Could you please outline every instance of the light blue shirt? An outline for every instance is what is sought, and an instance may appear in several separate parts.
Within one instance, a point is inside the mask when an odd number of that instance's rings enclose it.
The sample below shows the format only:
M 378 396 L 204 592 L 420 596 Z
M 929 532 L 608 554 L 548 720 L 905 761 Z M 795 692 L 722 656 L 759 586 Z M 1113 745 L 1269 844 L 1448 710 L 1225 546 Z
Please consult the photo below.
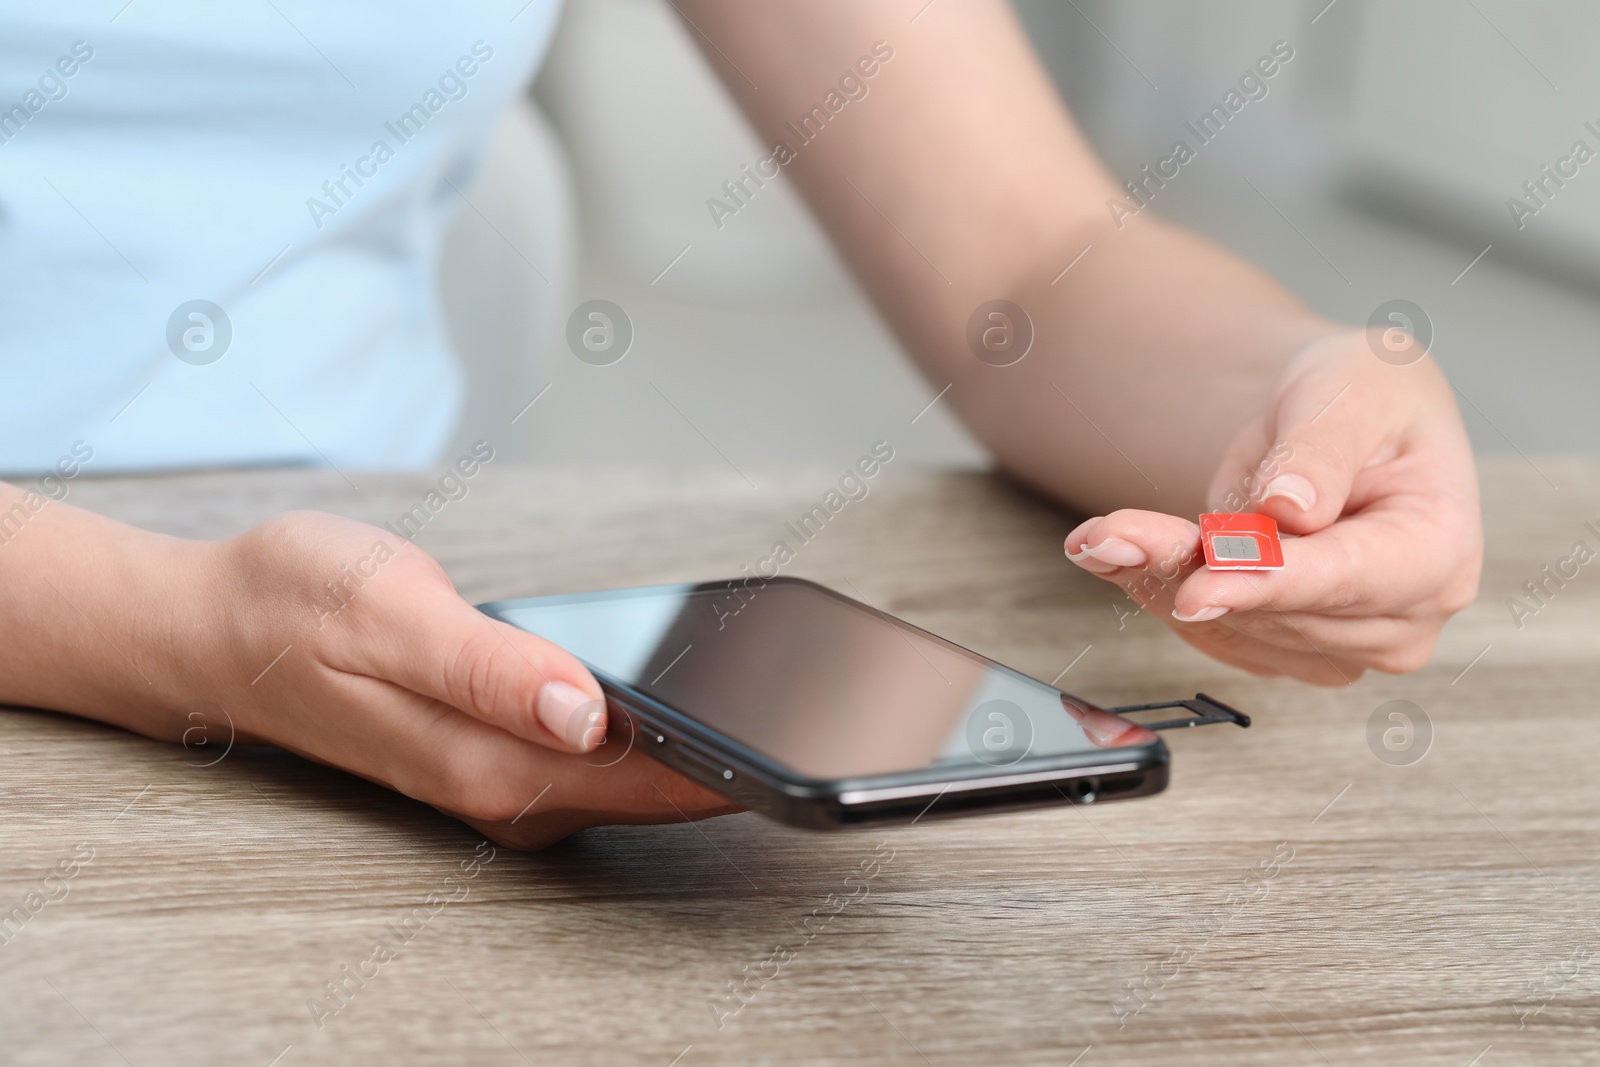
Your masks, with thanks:
M 86 471 L 248 464 L 332 463 L 340 467 L 411 466 L 432 462 L 454 429 L 464 388 L 447 339 L 435 279 L 437 250 L 499 114 L 527 85 L 553 34 L 560 0 L 421 3 L 414 0 L 263 0 L 249 3 L 160 0 L 28 3 L 0 0 L 0 471 L 21 472 L 47 468 L 81 440 L 94 450 Z

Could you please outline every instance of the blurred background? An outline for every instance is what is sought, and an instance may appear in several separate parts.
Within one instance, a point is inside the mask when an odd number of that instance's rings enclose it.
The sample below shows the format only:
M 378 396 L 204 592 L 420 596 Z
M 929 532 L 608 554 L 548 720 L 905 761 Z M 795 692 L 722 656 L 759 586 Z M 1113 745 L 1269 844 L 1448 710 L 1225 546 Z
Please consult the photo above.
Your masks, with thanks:
M 1327 316 L 1360 324 L 1388 299 L 1413 300 L 1433 322 L 1433 350 L 1455 385 L 1478 450 L 1525 454 L 1599 451 L 1600 364 L 1591 355 L 1600 324 L 1600 159 L 1556 185 L 1543 175 L 1581 140 L 1600 153 L 1600 77 L 1588 52 L 1600 29 L 1600 9 L 1571 0 L 1528 5 L 1506 0 L 1137 0 L 1016 0 L 1017 8 L 1071 110 L 1120 181 L 1159 159 L 1259 58 L 1286 41 L 1294 58 L 1154 199 L 1152 208 L 1255 261 Z M 978 466 L 983 454 L 940 404 L 907 426 L 938 392 L 918 376 L 781 177 L 719 231 L 705 204 L 728 176 L 765 155 L 666 0 L 569 0 L 557 44 L 523 108 L 506 117 L 475 194 L 451 234 L 440 280 L 472 386 L 462 440 L 521 413 L 509 452 L 552 461 L 649 459 L 714 464 L 719 450 L 741 467 L 848 462 L 882 436 L 913 462 Z M 589 298 L 609 299 L 626 311 L 636 335 L 624 360 L 601 368 L 577 360 L 564 342 L 568 314 Z M 1539 211 L 1517 219 L 1507 203 L 1513 196 Z M 1542 204 L 1523 190 L 1527 181 L 1544 181 Z

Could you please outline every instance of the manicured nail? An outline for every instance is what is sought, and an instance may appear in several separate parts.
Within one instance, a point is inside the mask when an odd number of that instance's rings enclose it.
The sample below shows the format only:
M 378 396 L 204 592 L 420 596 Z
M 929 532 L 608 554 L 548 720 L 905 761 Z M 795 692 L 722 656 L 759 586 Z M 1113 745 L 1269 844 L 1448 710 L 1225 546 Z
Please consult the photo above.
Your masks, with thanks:
M 603 743 L 606 735 L 606 717 L 604 701 L 594 699 L 573 685 L 562 681 L 552 681 L 545 684 L 540 692 L 537 704 L 537 715 L 541 723 L 554 735 L 578 752 L 589 752 Z
M 1080 725 L 1095 744 L 1104 747 L 1111 747 L 1137 724 L 1116 719 L 1110 715 L 1100 716 L 1091 715 L 1080 720 Z
M 1317 497 L 1315 488 L 1307 478 L 1296 474 L 1282 474 L 1270 481 L 1263 492 L 1262 501 L 1275 497 L 1282 497 L 1288 499 L 1303 511 L 1309 511 L 1315 504 Z
M 1110 537 L 1093 546 L 1085 546 L 1077 554 L 1067 551 L 1068 558 L 1077 563 L 1081 563 L 1085 557 L 1118 567 L 1127 567 L 1140 566 L 1146 563 L 1148 558 L 1145 552 L 1135 544 L 1119 538 Z
M 1095 744 L 1102 747 L 1112 747 L 1143 742 L 1155 739 L 1155 735 L 1144 727 L 1136 723 L 1100 709 L 1082 707 L 1067 695 L 1062 693 L 1061 703 L 1069 715 L 1076 721 Z
M 1209 606 L 1201 609 L 1192 615 L 1183 615 L 1175 609 L 1171 613 L 1174 618 L 1181 622 L 1190 623 L 1207 622 L 1219 618 L 1228 612 L 1228 608 L 1220 606 Z
M 1097 723 L 1087 721 L 1081 725 L 1096 744 L 1103 747 L 1112 747 L 1133 725 L 1112 730 L 1107 730 Z

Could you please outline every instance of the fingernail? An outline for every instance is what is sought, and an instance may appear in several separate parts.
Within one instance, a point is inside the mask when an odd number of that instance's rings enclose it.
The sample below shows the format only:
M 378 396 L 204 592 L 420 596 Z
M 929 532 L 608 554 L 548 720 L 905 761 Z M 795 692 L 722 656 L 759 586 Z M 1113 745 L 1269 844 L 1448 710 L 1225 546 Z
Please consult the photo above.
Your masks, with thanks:
M 1217 619 L 1228 612 L 1229 608 L 1218 606 L 1208 606 L 1191 615 L 1183 615 L 1175 609 L 1171 613 L 1174 618 L 1181 622 L 1190 623 L 1207 622 Z
M 554 735 L 579 752 L 591 751 L 604 741 L 606 732 L 605 702 L 593 698 L 576 687 L 563 681 L 552 681 L 545 684 L 540 692 L 537 704 L 537 715 L 541 723 Z
M 1074 716 L 1080 726 L 1090 737 L 1093 742 L 1101 746 L 1111 746 L 1137 724 L 1121 719 L 1103 712 L 1093 711 Z
M 1108 577 L 1122 569 L 1118 566 L 1104 562 L 1096 558 L 1086 551 L 1080 551 L 1077 555 L 1067 551 L 1067 558 L 1082 570 L 1099 577 Z
M 1087 557 L 1115 566 L 1124 567 L 1141 566 L 1147 562 L 1147 554 L 1135 544 L 1119 538 L 1110 537 L 1093 546 L 1086 546 L 1075 555 L 1068 550 L 1067 557 L 1077 564 Z
M 1303 511 L 1309 511 L 1315 504 L 1317 497 L 1315 488 L 1307 478 L 1296 474 L 1281 474 L 1268 483 L 1262 495 L 1262 501 L 1275 497 L 1283 497 L 1289 500 Z
M 1107 747 L 1111 746 L 1126 733 L 1134 724 L 1130 723 L 1109 730 L 1092 718 L 1087 718 L 1079 724 L 1090 736 L 1092 741 L 1098 745 Z

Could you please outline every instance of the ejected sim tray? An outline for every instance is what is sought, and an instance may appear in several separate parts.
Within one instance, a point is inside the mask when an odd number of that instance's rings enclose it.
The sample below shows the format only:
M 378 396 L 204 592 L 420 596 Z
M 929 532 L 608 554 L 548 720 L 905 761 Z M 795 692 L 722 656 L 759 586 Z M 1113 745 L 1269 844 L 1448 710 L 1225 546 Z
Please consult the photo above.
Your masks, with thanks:
M 1252 513 L 1208 513 L 1200 515 L 1201 541 L 1207 568 L 1213 570 L 1278 570 L 1285 566 L 1276 522 L 1270 516 Z

